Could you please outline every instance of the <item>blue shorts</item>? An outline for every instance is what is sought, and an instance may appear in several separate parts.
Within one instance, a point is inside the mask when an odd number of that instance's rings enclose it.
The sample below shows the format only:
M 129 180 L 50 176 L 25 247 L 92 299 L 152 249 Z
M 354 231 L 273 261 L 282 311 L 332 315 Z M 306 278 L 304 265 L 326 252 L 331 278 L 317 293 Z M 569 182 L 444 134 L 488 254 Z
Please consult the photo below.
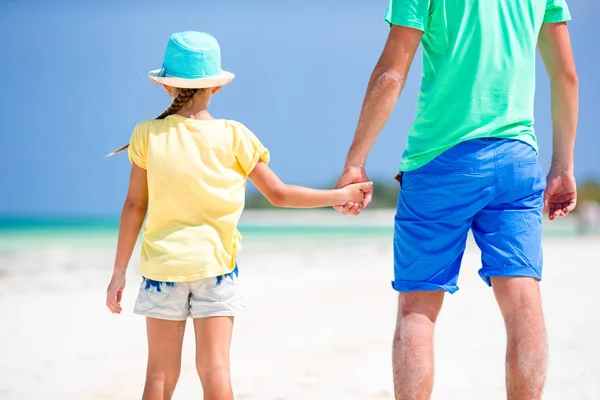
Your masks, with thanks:
M 399 174 L 400 188 L 394 231 L 394 289 L 401 292 L 444 290 L 452 294 L 458 290 L 457 281 L 468 234 L 472 229 L 474 238 L 482 253 L 482 266 L 478 274 L 491 287 L 490 277 L 501 276 L 531 277 L 541 281 L 542 269 L 542 215 L 545 180 L 534 149 L 523 142 L 505 139 L 475 139 L 458 144 L 422 167 Z

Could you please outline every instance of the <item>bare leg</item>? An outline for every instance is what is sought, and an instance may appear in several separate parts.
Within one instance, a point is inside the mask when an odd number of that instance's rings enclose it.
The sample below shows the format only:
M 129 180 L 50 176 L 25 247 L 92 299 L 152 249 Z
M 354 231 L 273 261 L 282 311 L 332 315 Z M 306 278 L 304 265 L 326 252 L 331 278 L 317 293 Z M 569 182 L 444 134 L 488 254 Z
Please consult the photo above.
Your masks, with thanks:
M 210 317 L 208 318 L 200 318 L 194 319 L 194 324 L 196 335 L 196 365 L 203 389 L 204 397 L 205 400 L 234 400 L 230 376 L 230 348 L 233 325 L 233 317 Z
M 443 302 L 444 291 L 425 291 L 419 292 L 400 293 L 399 300 L 397 322 L 393 345 L 393 369 L 396 400 L 429 400 L 433 387 L 434 370 L 433 345 L 433 339 L 435 323 Z
M 186 321 L 173 321 L 157 319 L 147 317 L 148 346 L 149 350 L 148 355 L 148 362 L 145 387 L 142 400 L 166 400 L 171 399 L 179 377 L 181 365 L 181 358 L 183 339 Z
M 542 400 L 542 394 L 545 383 L 547 366 L 547 344 L 546 331 L 542 308 L 540 291 L 538 281 L 532 278 L 518 277 L 493 277 L 491 280 L 495 295 L 505 322 L 507 335 L 506 374 L 507 396 L 508 400 Z

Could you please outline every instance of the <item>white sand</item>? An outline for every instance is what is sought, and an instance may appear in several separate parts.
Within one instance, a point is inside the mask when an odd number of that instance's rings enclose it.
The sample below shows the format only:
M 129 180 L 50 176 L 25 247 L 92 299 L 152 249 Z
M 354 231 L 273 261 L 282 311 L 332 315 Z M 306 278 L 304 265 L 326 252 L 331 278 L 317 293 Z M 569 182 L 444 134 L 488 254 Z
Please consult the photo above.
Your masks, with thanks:
M 339 399 L 393 399 L 390 360 L 391 341 L 395 319 L 396 296 L 389 285 L 392 275 L 392 249 L 390 239 L 328 243 L 267 243 L 247 240 L 238 259 L 252 313 L 237 319 L 232 354 L 234 388 L 238 399 L 274 400 Z M 125 314 L 114 317 L 103 305 L 113 257 L 113 248 L 69 249 L 56 247 L 42 251 L 0 254 L 0 312 L 1 318 L 0 399 L 140 399 L 145 373 L 146 342 L 144 318 L 131 312 L 140 278 L 133 264 L 124 300 Z M 549 239 L 545 241 L 546 262 L 543 291 L 550 343 L 551 361 L 545 399 L 600 399 L 600 237 Z M 479 252 L 471 242 L 463 263 L 459 293 L 447 297 L 436 335 L 436 384 L 433 399 L 504 399 L 504 328 L 490 289 L 478 278 Z M 188 324 L 181 378 L 174 399 L 201 398 L 201 390 L 195 373 L 192 325 Z

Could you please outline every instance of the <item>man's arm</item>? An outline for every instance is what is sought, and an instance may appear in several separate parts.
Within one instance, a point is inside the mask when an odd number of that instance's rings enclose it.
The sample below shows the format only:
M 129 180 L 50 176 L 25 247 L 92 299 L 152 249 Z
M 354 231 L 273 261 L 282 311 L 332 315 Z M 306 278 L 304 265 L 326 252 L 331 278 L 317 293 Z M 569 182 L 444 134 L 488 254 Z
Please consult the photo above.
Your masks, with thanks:
M 353 142 L 346 160 L 346 167 L 363 168 L 369 153 L 379 134 L 394 108 L 400 94 L 403 89 L 411 66 L 422 37 L 423 32 L 416 29 L 401 26 L 393 25 L 381 56 L 370 78 L 362 107 Z
M 578 80 L 568 29 L 565 22 L 544 24 L 540 32 L 538 43 L 540 53 L 546 67 L 550 79 L 553 129 L 553 143 L 552 164 L 547 180 L 547 187 L 544 200 L 544 208 L 549 211 L 550 220 L 564 216 L 574 209 L 576 204 L 576 186 L 574 176 L 574 149 L 578 118 Z
M 575 138 L 578 118 L 578 79 L 568 29 L 566 23 L 543 24 L 540 34 L 538 43 L 540 52 L 549 76 L 551 87 L 552 116 L 553 126 L 553 149 L 552 164 L 568 166 L 572 171 Z
M 382 54 L 370 78 L 363 103 L 354 138 L 346 160 L 343 173 L 336 187 L 341 187 L 353 182 L 368 181 L 364 168 L 368 156 L 379 134 L 389 117 L 403 88 L 415 55 L 423 34 L 422 30 L 396 25 L 392 25 Z M 368 192 L 362 203 L 363 208 L 369 204 L 372 198 L 372 192 Z M 351 210 L 345 209 L 346 214 L 358 214 L 359 210 L 358 205 L 354 205 Z

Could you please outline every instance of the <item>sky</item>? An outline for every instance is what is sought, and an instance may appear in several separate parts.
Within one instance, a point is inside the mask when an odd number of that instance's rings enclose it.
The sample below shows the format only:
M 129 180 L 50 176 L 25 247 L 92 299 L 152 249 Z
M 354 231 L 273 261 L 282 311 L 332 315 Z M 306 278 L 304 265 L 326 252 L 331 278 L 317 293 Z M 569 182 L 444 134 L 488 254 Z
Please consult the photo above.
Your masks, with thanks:
M 252 130 L 271 151 L 271 167 L 287 183 L 321 187 L 332 185 L 338 178 L 354 132 L 369 76 L 383 47 L 389 29 L 383 20 L 388 0 L 298 0 L 92 1 L 50 1 L 0 0 L 0 83 L 0 215 L 27 216 L 118 216 L 127 188 L 130 166 L 125 153 L 108 159 L 103 156 L 127 142 L 136 123 L 159 115 L 171 102 L 161 88 L 148 82 L 147 71 L 160 68 L 166 43 L 172 32 L 191 30 L 213 33 L 221 43 L 223 67 L 237 74 L 235 80 L 214 97 L 211 112 L 216 117 L 240 120 Z M 600 111 L 600 89 L 597 17 L 600 13 L 598 0 L 570 0 L 573 18 L 570 28 L 580 81 L 580 118 L 576 151 L 576 176 L 579 181 L 600 176 L 600 139 L 596 117 Z M 395 175 L 414 114 L 421 73 L 420 51 L 401 97 L 368 160 L 367 171 L 372 179 L 392 179 Z M 552 136 L 548 79 L 538 55 L 535 125 L 540 145 L 540 160 L 545 171 L 549 168 Z

